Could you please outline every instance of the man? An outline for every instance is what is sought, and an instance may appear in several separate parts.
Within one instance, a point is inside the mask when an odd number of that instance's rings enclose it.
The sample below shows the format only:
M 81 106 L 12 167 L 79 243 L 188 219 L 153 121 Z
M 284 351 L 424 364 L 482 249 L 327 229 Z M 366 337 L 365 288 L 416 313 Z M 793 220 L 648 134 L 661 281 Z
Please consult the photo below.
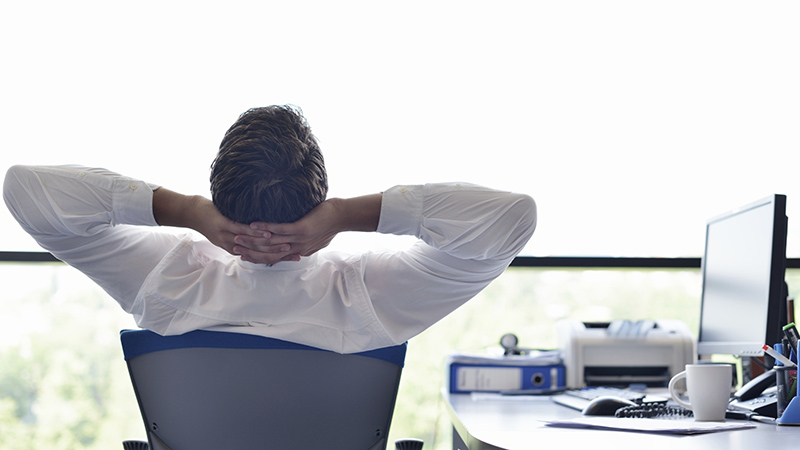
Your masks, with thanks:
M 226 133 L 211 171 L 212 200 L 182 194 L 105 170 L 75 166 L 39 167 L 14 166 L 9 169 L 4 182 L 4 200 L 17 221 L 45 249 L 93 279 L 136 319 L 138 325 L 163 335 L 180 334 L 197 329 L 229 331 L 269 336 L 348 354 L 401 343 L 418 334 L 469 300 L 500 275 L 528 241 L 536 225 L 536 205 L 530 196 L 498 191 L 467 184 L 435 184 L 393 187 L 381 193 L 352 198 L 327 200 L 327 177 L 315 138 L 298 109 L 275 106 L 251 110 L 241 116 Z M 417 236 L 418 242 L 399 252 L 351 254 L 323 250 L 340 231 L 358 231 Z M 181 236 L 158 229 L 157 224 L 194 229 L 207 238 Z

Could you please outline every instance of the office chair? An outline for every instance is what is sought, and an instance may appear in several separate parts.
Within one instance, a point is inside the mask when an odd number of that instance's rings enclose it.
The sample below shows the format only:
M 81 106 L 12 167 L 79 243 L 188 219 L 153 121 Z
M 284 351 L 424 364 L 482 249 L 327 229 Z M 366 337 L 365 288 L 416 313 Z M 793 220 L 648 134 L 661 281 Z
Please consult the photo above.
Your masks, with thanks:
M 177 336 L 161 336 L 146 330 L 122 330 L 121 339 L 125 359 L 147 432 L 148 441 L 124 441 L 123 448 L 159 450 L 279 449 L 284 450 L 301 449 L 385 450 L 388 434 L 406 351 L 406 344 L 355 354 L 341 354 L 270 338 L 226 332 L 196 331 Z

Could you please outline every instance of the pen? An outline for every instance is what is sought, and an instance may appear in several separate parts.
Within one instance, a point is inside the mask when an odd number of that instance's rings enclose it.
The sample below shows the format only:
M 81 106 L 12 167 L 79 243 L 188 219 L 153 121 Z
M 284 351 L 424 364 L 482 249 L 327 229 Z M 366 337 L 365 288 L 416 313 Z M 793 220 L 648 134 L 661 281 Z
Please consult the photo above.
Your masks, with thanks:
M 781 354 L 777 352 L 766 344 L 761 347 L 766 353 L 778 361 L 779 361 L 785 366 L 790 367 L 794 367 L 797 365 Z
M 798 350 L 798 345 L 800 342 L 800 336 L 794 322 L 792 322 L 783 327 L 783 331 L 785 335 L 788 339 L 793 349 L 797 352 Z

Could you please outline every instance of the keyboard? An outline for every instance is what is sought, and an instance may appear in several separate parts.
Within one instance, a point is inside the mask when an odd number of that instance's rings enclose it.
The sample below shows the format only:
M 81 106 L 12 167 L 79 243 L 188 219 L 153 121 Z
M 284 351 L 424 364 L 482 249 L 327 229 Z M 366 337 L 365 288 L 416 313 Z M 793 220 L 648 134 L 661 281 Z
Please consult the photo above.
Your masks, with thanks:
M 626 389 L 610 387 L 587 387 L 581 389 L 567 390 L 560 394 L 551 397 L 552 401 L 560 405 L 577 410 L 582 411 L 593 399 L 604 396 L 610 396 L 624 398 L 638 404 L 651 403 L 666 403 L 668 399 L 666 398 L 649 395 L 645 393 Z

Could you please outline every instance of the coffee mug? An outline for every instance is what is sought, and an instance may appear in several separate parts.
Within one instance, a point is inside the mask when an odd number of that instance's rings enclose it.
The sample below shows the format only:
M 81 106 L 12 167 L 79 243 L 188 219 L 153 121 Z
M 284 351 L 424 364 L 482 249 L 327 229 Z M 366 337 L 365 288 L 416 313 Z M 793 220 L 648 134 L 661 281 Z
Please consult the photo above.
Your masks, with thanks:
M 690 364 L 685 366 L 685 371 L 678 373 L 670 380 L 669 389 L 671 396 L 679 405 L 692 410 L 696 421 L 724 421 L 728 403 L 730 399 L 732 379 L 732 366 L 727 364 Z M 685 378 L 688 397 L 688 402 L 679 397 L 675 389 L 676 382 Z

